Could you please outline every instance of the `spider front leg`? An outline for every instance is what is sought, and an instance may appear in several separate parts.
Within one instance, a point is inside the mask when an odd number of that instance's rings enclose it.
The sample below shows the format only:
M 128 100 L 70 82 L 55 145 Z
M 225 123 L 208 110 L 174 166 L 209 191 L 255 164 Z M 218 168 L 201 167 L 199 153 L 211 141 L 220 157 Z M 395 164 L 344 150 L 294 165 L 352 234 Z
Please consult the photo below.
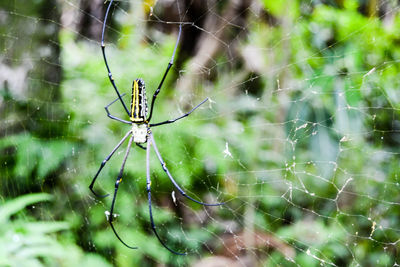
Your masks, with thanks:
M 148 140 L 147 144 L 146 155 L 146 173 L 147 187 L 148 197 L 149 213 L 151 226 L 154 233 L 159 241 L 162 245 L 163 246 L 171 252 L 177 255 L 188 255 L 185 253 L 180 253 L 173 250 L 168 247 L 161 239 L 156 230 L 156 226 L 155 226 L 153 217 L 152 213 L 151 194 L 151 185 L 150 166 L 150 159 L 149 161 L 150 155 L 150 146 L 151 144 Z
M 149 138 L 148 142 L 150 141 L 152 144 L 159 160 L 164 171 L 167 175 L 177 190 L 185 197 L 192 201 L 202 205 L 205 206 L 219 206 L 225 204 L 224 202 L 220 203 L 210 204 L 199 201 L 198 201 L 187 195 L 185 191 L 180 187 L 170 173 L 168 169 L 159 152 L 155 142 L 153 136 L 151 132 L 149 132 Z
M 133 131 L 129 131 L 114 148 L 112 151 L 102 162 L 99 169 L 96 174 L 92 180 L 91 185 L 90 183 L 89 188 L 94 195 L 100 198 L 103 198 L 108 196 L 109 194 L 104 195 L 100 195 L 96 193 L 93 189 L 94 184 L 98 176 L 105 165 L 113 155 L 116 151 L 122 144 L 132 132 Z
M 112 115 L 111 114 L 108 109 L 109 107 L 117 101 L 120 99 L 118 98 L 117 98 L 114 100 L 106 106 L 105 107 L 106 112 L 108 117 L 112 119 L 117 120 L 117 121 L 122 122 L 126 124 L 131 124 L 131 122 L 129 121 L 124 120 Z M 122 97 L 126 95 L 125 93 L 124 93 L 124 94 L 120 96 Z
M 132 135 L 129 141 L 129 143 L 127 149 L 121 168 L 115 184 L 115 188 L 113 198 L 109 216 L 108 219 L 108 221 L 114 233 L 121 243 L 125 245 L 127 247 L 131 249 L 137 249 L 137 247 L 130 246 L 123 241 L 118 234 L 115 229 L 112 223 L 114 207 L 118 190 L 119 186 L 119 185 L 122 181 L 122 177 L 124 168 L 132 145 L 133 139 L 133 135 Z
M 148 125 L 151 127 L 154 126 L 158 126 L 160 125 L 172 123 L 176 121 L 186 117 L 188 116 L 194 111 L 208 100 L 208 97 L 205 99 L 191 110 L 188 112 L 174 119 L 169 120 L 162 122 Z
M 108 16 L 113 0 L 111 0 L 107 8 L 104 21 L 103 23 L 101 41 L 101 46 L 103 57 L 108 74 L 109 79 L 118 96 L 118 98 L 123 106 L 123 107 L 128 115 L 129 116 L 130 116 L 130 112 L 128 110 L 116 85 L 110 69 L 108 64 L 106 55 L 105 50 L 104 38 L 105 32 L 105 28 Z
M 157 97 L 166 78 L 169 71 L 173 64 L 175 55 L 180 38 L 182 30 L 182 25 L 179 25 L 179 31 L 177 41 L 170 61 L 160 83 L 155 92 L 153 95 L 153 96 L 150 109 L 150 113 L 148 118 L 147 121 L 150 122 L 153 112 L 154 104 Z

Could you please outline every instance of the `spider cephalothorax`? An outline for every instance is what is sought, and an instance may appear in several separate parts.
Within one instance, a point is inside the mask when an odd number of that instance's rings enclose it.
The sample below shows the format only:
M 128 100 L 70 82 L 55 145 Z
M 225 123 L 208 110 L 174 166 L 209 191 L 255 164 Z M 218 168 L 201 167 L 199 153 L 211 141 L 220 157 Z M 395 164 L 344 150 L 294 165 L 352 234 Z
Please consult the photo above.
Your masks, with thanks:
M 154 138 L 151 131 L 151 127 L 169 124 L 186 117 L 208 100 L 208 97 L 190 111 L 174 119 L 156 123 L 150 123 L 152 116 L 155 101 L 159 93 L 167 75 L 173 63 L 175 54 L 183 26 L 179 26 L 178 38 L 170 61 L 160 83 L 154 93 L 151 102 L 149 116 L 147 102 L 145 84 L 142 79 L 138 79 L 134 80 L 132 86 L 131 105 L 129 111 L 123 100 L 124 94 L 120 94 L 110 70 L 105 52 L 104 35 L 107 18 L 113 0 L 111 0 L 107 9 L 103 25 L 102 32 L 101 47 L 106 68 L 108 72 L 109 79 L 118 97 L 105 107 L 108 117 L 112 119 L 123 123 L 128 124 L 132 127 L 101 164 L 89 187 L 90 190 L 98 197 L 107 197 L 108 195 L 101 195 L 92 190 L 98 176 L 105 165 L 108 161 L 123 143 L 123 142 L 129 138 L 128 146 L 123 160 L 122 165 L 116 180 L 114 192 L 110 210 L 108 216 L 108 221 L 116 237 L 126 246 L 132 249 L 136 249 L 137 247 L 130 246 L 123 241 L 117 233 L 113 225 L 113 212 L 119 186 L 122 181 L 123 171 L 129 155 L 130 149 L 134 143 L 141 148 L 146 150 L 146 175 L 150 222 L 153 231 L 157 238 L 164 247 L 173 253 L 180 255 L 184 255 L 187 253 L 179 253 L 169 248 L 161 239 L 156 230 L 152 213 L 151 194 L 150 155 L 150 148 L 153 148 L 161 165 L 163 170 L 176 188 L 183 196 L 190 200 L 205 206 L 217 206 L 225 203 L 208 204 L 194 199 L 186 194 L 186 193 L 178 184 L 172 176 L 162 158 L 160 153 L 157 148 Z M 120 101 L 124 109 L 130 120 L 122 119 L 111 114 L 108 108 L 117 101 Z M 146 147 L 141 145 L 147 143 Z

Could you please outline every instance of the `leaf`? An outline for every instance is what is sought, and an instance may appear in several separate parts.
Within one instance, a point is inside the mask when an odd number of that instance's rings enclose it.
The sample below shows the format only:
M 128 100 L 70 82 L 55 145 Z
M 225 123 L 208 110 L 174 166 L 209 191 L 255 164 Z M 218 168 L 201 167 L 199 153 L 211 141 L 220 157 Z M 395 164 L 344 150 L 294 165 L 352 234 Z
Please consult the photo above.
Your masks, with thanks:
M 88 253 L 90 254 L 86 254 L 83 260 L 80 264 L 81 266 L 94 267 L 108 267 L 112 266 L 112 265 L 104 261 L 104 259 L 100 256 L 96 254 L 92 253 Z
M 286 1 L 273 1 L 263 0 L 262 3 L 263 4 L 265 9 L 275 16 L 283 16 L 288 15 L 292 18 L 294 18 L 298 17 L 299 13 L 299 5 L 298 1 L 294 0 L 290 1 L 289 5 Z
M 14 171 L 14 175 L 28 179 L 29 176 L 37 167 L 38 177 L 42 178 L 54 171 L 59 167 L 64 159 L 68 156 L 72 146 L 71 143 L 64 140 L 43 140 L 35 138 L 30 133 L 24 133 L 17 135 L 12 135 L 6 138 L 0 139 L 0 148 L 4 148 L 12 146 L 15 147 L 16 155 L 16 163 Z
M 17 198 L 6 202 L 0 209 L 0 223 L 4 223 L 14 214 L 25 208 L 27 206 L 38 202 L 51 200 L 53 198 L 52 195 L 44 193 L 39 193 L 35 194 L 31 194 L 20 197 Z
M 68 223 L 66 222 L 34 222 L 30 223 L 24 223 L 24 225 L 25 229 L 31 232 L 35 232 L 37 234 L 46 234 L 68 229 L 70 228 Z
M 38 175 L 41 179 L 50 173 L 50 172 L 55 171 L 62 162 L 67 156 L 71 149 L 71 145 L 69 142 L 61 141 L 54 141 L 44 144 L 41 148 L 41 155 L 39 159 L 38 168 Z

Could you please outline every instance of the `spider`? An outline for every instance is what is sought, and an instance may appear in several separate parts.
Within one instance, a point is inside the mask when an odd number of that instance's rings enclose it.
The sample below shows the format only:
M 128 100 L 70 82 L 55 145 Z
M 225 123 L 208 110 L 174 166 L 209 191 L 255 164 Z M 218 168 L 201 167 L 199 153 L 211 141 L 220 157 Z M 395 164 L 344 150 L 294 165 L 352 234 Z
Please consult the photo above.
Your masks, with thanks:
M 152 230 L 162 246 L 163 246 L 171 252 L 178 255 L 186 255 L 186 253 L 177 252 L 167 246 L 165 242 L 160 237 L 155 226 L 152 213 L 151 192 L 151 182 L 149 161 L 150 155 L 150 149 L 152 145 L 163 170 L 167 175 L 174 186 L 183 196 L 192 201 L 205 206 L 217 206 L 225 204 L 223 203 L 208 204 L 194 199 L 186 194 L 186 193 L 177 183 L 169 171 L 156 145 L 151 129 L 153 127 L 172 123 L 188 116 L 194 111 L 208 100 L 208 97 L 188 112 L 176 118 L 157 123 L 150 123 L 153 112 L 154 104 L 169 71 L 174 62 L 174 58 L 180 38 L 182 29 L 182 25 L 179 26 L 179 32 L 172 56 L 160 83 L 154 93 L 150 107 L 150 112 L 148 113 L 145 84 L 143 80 L 139 78 L 133 81 L 131 97 L 131 103 L 129 111 L 123 99 L 124 94 L 120 94 L 111 73 L 107 60 L 105 51 L 104 36 L 107 19 L 113 0 L 111 0 L 107 8 L 102 28 L 101 45 L 102 52 L 109 79 L 118 97 L 106 106 L 105 109 L 108 117 L 114 120 L 131 125 L 131 129 L 127 133 L 114 148 L 111 152 L 102 162 L 98 170 L 89 186 L 89 188 L 94 195 L 100 198 L 106 197 L 110 194 L 102 195 L 95 192 L 93 188 L 97 178 L 103 168 L 120 146 L 129 138 L 128 146 L 118 175 L 115 183 L 115 187 L 110 212 L 107 219 L 115 235 L 122 244 L 131 249 L 137 249 L 137 247 L 131 246 L 122 240 L 115 229 L 113 223 L 113 212 L 119 186 L 122 181 L 122 177 L 125 165 L 131 148 L 134 142 L 139 147 L 146 150 L 146 176 L 148 201 L 150 222 Z M 109 111 L 109 107 L 119 100 L 129 117 L 129 121 L 113 116 Z

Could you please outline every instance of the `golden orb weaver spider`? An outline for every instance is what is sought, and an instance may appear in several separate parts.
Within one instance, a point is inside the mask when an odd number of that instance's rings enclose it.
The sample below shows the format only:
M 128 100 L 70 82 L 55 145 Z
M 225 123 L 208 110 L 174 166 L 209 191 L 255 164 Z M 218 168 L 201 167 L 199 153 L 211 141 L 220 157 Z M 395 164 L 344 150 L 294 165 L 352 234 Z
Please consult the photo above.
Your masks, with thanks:
M 173 178 L 161 156 L 155 142 L 151 131 L 151 127 L 172 123 L 188 116 L 201 105 L 209 99 L 205 99 L 190 111 L 174 119 L 152 124 L 150 122 L 153 112 L 154 104 L 169 71 L 173 64 L 175 55 L 180 38 L 182 29 L 182 25 L 179 26 L 179 31 L 178 36 L 171 59 L 169 63 L 158 87 L 153 95 L 150 107 L 150 112 L 148 115 L 148 108 L 146 96 L 145 82 L 141 79 L 134 79 L 132 87 L 130 111 L 129 111 L 122 98 L 125 94 L 120 94 L 111 73 L 107 60 L 105 51 L 104 36 L 107 19 L 113 0 L 111 0 L 107 8 L 103 23 L 101 41 L 101 46 L 103 57 L 108 74 L 109 79 L 118 97 L 105 107 L 107 115 L 110 118 L 126 124 L 130 124 L 132 128 L 128 132 L 120 141 L 106 158 L 102 162 L 98 170 L 89 186 L 89 188 L 94 195 L 100 198 L 106 197 L 110 194 L 105 195 L 101 195 L 92 190 L 97 178 L 104 166 L 126 139 L 130 136 L 128 146 L 116 181 L 110 212 L 107 219 L 114 233 L 120 242 L 129 248 L 134 249 L 138 248 L 129 245 L 121 239 L 114 227 L 112 222 L 115 203 L 119 185 L 122 181 L 123 172 L 131 147 L 133 143 L 146 150 L 146 176 L 149 213 L 151 227 L 154 233 L 161 244 L 172 253 L 179 255 L 186 255 L 186 253 L 180 253 L 175 251 L 170 248 L 163 242 L 158 233 L 155 226 L 152 213 L 151 194 L 151 182 L 149 161 L 150 155 L 150 147 L 152 145 L 159 161 L 160 161 L 162 168 L 178 191 L 185 197 L 192 201 L 205 206 L 217 206 L 225 204 L 222 203 L 209 204 L 196 200 L 189 196 L 184 191 Z M 119 99 L 124 109 L 129 117 L 130 121 L 125 120 L 112 115 L 107 109 Z M 143 144 L 147 143 L 145 148 Z

